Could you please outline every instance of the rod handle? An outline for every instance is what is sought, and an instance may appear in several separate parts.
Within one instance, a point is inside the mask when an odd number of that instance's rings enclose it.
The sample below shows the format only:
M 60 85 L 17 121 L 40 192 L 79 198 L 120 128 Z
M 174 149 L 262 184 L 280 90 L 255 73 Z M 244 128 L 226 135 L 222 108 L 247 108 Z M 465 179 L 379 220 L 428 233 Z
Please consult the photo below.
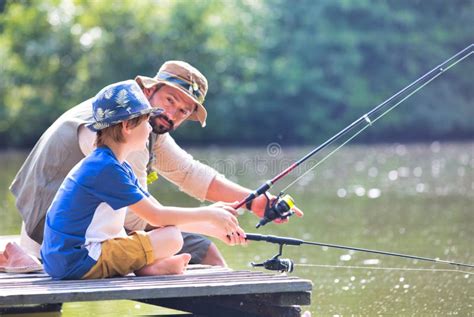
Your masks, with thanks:
M 271 188 L 272 184 L 273 183 L 269 180 L 263 184 L 257 189 L 246 197 L 246 198 L 239 202 L 237 206 L 234 208 L 236 209 L 240 208 L 246 204 L 267 191 Z
M 284 237 L 280 237 L 269 235 L 263 235 L 250 233 L 246 233 L 246 238 L 247 240 L 258 241 L 265 241 L 271 243 L 279 244 L 294 245 L 300 245 L 304 243 L 304 241 L 299 239 Z

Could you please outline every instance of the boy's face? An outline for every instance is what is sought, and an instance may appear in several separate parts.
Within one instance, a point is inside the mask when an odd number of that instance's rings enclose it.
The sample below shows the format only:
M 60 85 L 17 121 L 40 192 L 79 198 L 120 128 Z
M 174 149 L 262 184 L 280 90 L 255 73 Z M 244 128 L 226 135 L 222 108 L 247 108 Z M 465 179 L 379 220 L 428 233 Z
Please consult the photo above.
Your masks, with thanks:
M 158 134 L 162 134 L 177 128 L 179 126 L 195 111 L 196 105 L 192 99 L 178 89 L 164 85 L 157 92 L 152 94 L 149 98 L 150 104 L 154 107 L 162 108 L 164 110 L 161 114 L 154 117 L 150 121 L 154 132 Z
M 143 120 L 138 126 L 134 127 L 131 131 L 130 137 L 127 141 L 130 145 L 131 146 L 137 150 L 141 150 L 145 147 L 148 140 L 149 134 L 151 133 L 152 129 L 150 125 L 148 120 Z

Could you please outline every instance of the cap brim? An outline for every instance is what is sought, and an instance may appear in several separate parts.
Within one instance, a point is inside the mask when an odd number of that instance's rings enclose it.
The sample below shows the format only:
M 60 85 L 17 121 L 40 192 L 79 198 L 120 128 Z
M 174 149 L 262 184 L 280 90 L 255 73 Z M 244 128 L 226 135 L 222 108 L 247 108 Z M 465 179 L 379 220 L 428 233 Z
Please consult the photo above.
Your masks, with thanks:
M 199 121 L 203 129 L 206 125 L 207 111 L 203 105 L 194 97 L 189 94 L 185 89 L 177 84 L 175 84 L 165 81 L 145 76 L 136 76 L 135 80 L 143 87 L 148 89 L 160 84 L 168 86 L 179 90 L 183 93 L 197 105 L 196 110 L 187 119 L 194 121 Z

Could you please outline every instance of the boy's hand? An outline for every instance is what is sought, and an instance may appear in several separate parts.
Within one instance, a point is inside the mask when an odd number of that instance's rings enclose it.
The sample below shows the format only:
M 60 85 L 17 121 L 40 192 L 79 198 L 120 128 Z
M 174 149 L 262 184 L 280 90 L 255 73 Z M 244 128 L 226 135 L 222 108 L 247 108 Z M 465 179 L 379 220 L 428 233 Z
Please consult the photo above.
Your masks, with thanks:
M 229 236 L 236 232 L 238 227 L 238 219 L 233 215 L 237 212 L 228 204 L 220 202 L 208 206 L 206 209 L 209 215 L 209 219 L 212 224 L 218 228 L 222 228 Z
M 238 216 L 238 211 L 233 207 L 238 204 L 238 201 L 231 203 L 221 202 L 217 202 L 209 206 L 210 207 L 218 207 L 223 208 L 235 216 Z
M 223 240 L 226 244 L 231 245 L 247 245 L 248 243 L 245 233 L 241 227 L 239 226 L 237 231 L 233 234 L 229 235 L 226 235 L 225 239 Z
M 221 228 L 217 228 L 213 226 L 212 225 L 214 233 L 211 235 L 217 238 L 226 244 L 231 246 L 238 245 L 244 245 L 244 246 L 248 245 L 248 240 L 244 237 L 246 237 L 244 232 L 239 226 L 239 228 L 235 234 L 229 235 Z
M 217 236 L 224 242 L 230 245 L 234 245 L 247 244 L 245 237 L 245 233 L 239 225 L 236 217 L 237 211 L 233 208 L 231 203 L 218 202 L 214 204 L 207 207 L 210 217 L 210 221 L 214 227 L 218 230 Z

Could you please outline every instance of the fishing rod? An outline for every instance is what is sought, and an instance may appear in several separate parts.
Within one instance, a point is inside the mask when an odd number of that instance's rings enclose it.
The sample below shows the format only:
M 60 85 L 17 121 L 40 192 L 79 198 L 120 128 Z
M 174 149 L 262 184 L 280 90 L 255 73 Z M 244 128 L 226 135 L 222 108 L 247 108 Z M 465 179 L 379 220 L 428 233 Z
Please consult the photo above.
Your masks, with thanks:
M 378 254 L 397 257 L 412 259 L 423 261 L 453 265 L 460 267 L 465 267 L 474 268 L 474 265 L 438 259 L 439 258 L 430 258 L 418 256 L 368 249 L 325 243 L 306 241 L 294 238 L 269 235 L 263 235 L 250 233 L 246 233 L 246 240 L 257 241 L 263 241 L 279 245 L 279 253 L 272 257 L 272 258 L 261 263 L 250 263 L 254 267 L 263 267 L 268 270 L 272 270 L 284 272 L 292 272 L 294 268 L 294 264 L 292 260 L 279 258 L 282 254 L 284 245 L 295 245 L 293 246 L 308 245 L 317 246 L 347 250 Z
M 265 209 L 264 215 L 256 226 L 258 228 L 276 219 L 286 219 L 294 213 L 291 210 L 295 204 L 291 196 L 284 194 L 286 190 L 313 169 L 371 125 L 388 113 L 439 76 L 469 56 L 474 52 L 474 43 L 470 45 L 449 58 L 399 91 L 395 94 L 347 126 L 339 132 L 298 160 L 270 180 L 268 180 L 237 204 L 236 209 L 240 208 L 245 205 L 249 207 L 254 199 L 263 194 L 267 197 L 267 205 Z M 280 193 L 275 199 L 271 200 L 267 194 L 267 192 L 272 186 L 310 158 L 349 132 L 361 123 L 366 123 L 363 127 L 347 140 L 327 155 L 320 161 L 310 169 L 285 188 Z M 373 116 L 390 105 L 388 109 L 378 116 Z

